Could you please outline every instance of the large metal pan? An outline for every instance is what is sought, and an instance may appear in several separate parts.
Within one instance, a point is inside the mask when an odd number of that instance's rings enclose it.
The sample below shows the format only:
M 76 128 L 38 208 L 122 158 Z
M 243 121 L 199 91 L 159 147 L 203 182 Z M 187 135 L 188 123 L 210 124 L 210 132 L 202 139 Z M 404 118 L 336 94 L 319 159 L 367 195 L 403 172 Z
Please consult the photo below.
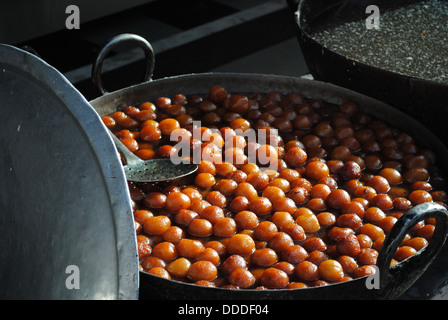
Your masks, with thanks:
M 308 299 L 393 299 L 398 297 L 418 279 L 431 263 L 445 242 L 448 230 L 448 211 L 443 207 L 433 202 L 417 206 L 402 217 L 390 233 L 378 258 L 378 263 L 380 278 L 380 289 L 367 289 L 366 284 L 367 277 L 353 280 L 343 283 L 313 288 L 286 290 L 237 290 L 203 287 L 160 278 L 140 271 L 140 299 Z M 360 110 L 387 122 L 392 122 L 400 129 L 410 134 L 437 154 L 440 163 L 448 163 L 448 152 L 444 145 L 428 130 L 419 123 L 402 112 L 372 98 L 332 84 L 286 76 L 251 74 L 217 73 L 208 73 L 204 74 L 189 74 L 154 80 L 148 75 L 148 81 L 103 95 L 89 102 L 100 115 L 106 115 L 130 105 L 152 100 L 160 96 L 172 96 L 180 92 L 186 95 L 207 93 L 210 87 L 215 84 L 225 87 L 229 92 L 264 93 L 275 91 L 282 93 L 297 92 L 309 98 L 321 99 L 327 102 L 337 104 L 350 100 L 358 103 Z M 420 253 L 389 269 L 393 254 L 407 232 L 418 222 L 432 216 L 437 219 L 435 233 L 428 247 Z M 131 35 L 127 37 L 120 36 L 120 40 L 134 42 L 140 46 L 145 43 L 144 39 Z M 100 77 L 101 67 L 94 67 L 94 80 Z M 105 57 L 105 52 L 102 52 L 97 63 Z M 111 40 L 118 45 L 121 41 Z M 398 124 L 395 119 L 401 120 Z
M 446 128 L 446 122 L 448 118 L 448 84 L 404 75 L 392 71 L 386 68 L 379 68 L 372 65 L 355 60 L 351 57 L 339 54 L 317 41 L 310 32 L 310 28 L 317 19 L 327 12 L 337 12 L 345 10 L 349 7 L 356 7 L 360 19 L 367 17 L 365 13 L 366 7 L 373 4 L 380 8 L 387 7 L 389 1 L 383 1 L 377 0 L 373 1 L 309 0 L 287 0 L 288 4 L 292 10 L 298 27 L 297 36 L 302 52 L 310 72 L 316 80 L 332 83 L 375 98 L 401 110 L 417 119 L 437 135 L 446 139 L 448 132 Z M 320 23 L 325 23 L 325 19 L 321 19 Z M 448 140 L 443 142 L 448 146 Z M 399 3 L 406 4 L 406 0 Z M 409 0 L 409 4 L 416 0 Z
M 137 250 L 131 204 L 126 188 L 127 184 L 117 152 L 99 116 L 83 96 L 55 69 L 37 57 L 14 47 L 0 44 L 0 106 L 2 114 L 0 118 L 0 284 L 0 299 L 138 299 L 138 267 Z

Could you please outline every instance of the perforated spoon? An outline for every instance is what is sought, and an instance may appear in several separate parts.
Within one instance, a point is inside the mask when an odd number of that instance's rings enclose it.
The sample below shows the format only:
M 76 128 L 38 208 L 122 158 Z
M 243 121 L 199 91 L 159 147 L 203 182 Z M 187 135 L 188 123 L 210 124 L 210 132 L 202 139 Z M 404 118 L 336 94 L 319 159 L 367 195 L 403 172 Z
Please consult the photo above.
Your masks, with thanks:
M 114 134 L 110 133 L 111 136 L 119 152 L 122 154 L 126 161 L 124 168 L 125 175 L 128 181 L 139 182 L 159 182 L 177 179 L 186 176 L 195 172 L 199 167 L 195 164 L 186 164 L 182 163 L 178 164 L 174 164 L 170 158 L 149 160 L 142 160 L 131 152 Z

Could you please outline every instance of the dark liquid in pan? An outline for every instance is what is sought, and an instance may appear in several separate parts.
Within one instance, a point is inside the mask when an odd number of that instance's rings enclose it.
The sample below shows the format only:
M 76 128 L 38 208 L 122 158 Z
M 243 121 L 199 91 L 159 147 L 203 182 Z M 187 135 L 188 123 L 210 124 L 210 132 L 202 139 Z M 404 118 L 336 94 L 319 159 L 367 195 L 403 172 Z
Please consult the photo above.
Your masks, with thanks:
M 379 29 L 367 29 L 366 20 L 371 14 L 365 12 L 368 4 L 364 2 L 353 5 L 353 1 L 346 1 L 339 7 L 335 7 L 321 15 L 311 23 L 307 31 L 318 43 L 331 50 L 350 59 L 407 76 L 440 82 L 448 84 L 448 0 L 430 0 L 426 1 L 397 1 L 394 5 L 377 3 L 380 12 L 379 19 Z M 373 5 L 376 1 L 371 1 Z

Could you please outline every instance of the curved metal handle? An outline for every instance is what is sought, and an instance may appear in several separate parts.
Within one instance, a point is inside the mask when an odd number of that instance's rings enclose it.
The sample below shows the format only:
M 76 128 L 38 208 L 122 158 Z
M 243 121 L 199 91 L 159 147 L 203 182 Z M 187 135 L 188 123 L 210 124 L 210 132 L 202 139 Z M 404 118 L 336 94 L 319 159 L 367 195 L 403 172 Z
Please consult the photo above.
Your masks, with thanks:
M 397 298 L 403 293 L 421 276 L 437 255 L 445 242 L 448 232 L 448 210 L 444 207 L 433 202 L 428 202 L 416 206 L 407 212 L 401 217 L 397 221 L 385 240 L 377 260 L 377 265 L 380 275 L 380 289 L 378 294 L 384 299 L 393 299 Z M 417 223 L 428 218 L 436 218 L 436 223 L 434 233 L 427 247 L 410 258 L 403 261 L 391 268 L 390 265 L 396 251 L 402 242 L 406 235 Z
M 150 81 L 153 73 L 155 62 L 155 56 L 154 51 L 151 45 L 147 40 L 140 36 L 133 34 L 121 34 L 111 39 L 100 51 L 93 65 L 92 70 L 92 79 L 94 83 L 102 95 L 107 93 L 104 87 L 101 75 L 103 62 L 108 53 L 116 46 L 125 43 L 131 43 L 136 45 L 143 49 L 145 55 L 146 61 L 146 67 L 144 79 L 144 82 Z

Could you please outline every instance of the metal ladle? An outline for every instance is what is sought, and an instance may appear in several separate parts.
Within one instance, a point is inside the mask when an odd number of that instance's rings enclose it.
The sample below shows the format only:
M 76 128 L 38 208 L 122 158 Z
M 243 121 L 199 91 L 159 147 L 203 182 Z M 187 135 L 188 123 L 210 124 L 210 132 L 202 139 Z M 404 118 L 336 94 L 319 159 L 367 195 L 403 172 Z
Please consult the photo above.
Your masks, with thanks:
M 177 179 L 178 178 L 184 177 L 195 172 L 199 167 L 195 164 L 188 164 L 182 163 L 178 164 L 174 164 L 170 158 L 147 160 L 143 160 L 135 155 L 112 133 L 110 134 L 118 150 L 126 160 L 126 164 L 123 166 L 126 177 L 128 181 L 139 182 L 159 182 Z

